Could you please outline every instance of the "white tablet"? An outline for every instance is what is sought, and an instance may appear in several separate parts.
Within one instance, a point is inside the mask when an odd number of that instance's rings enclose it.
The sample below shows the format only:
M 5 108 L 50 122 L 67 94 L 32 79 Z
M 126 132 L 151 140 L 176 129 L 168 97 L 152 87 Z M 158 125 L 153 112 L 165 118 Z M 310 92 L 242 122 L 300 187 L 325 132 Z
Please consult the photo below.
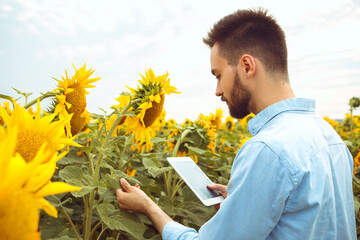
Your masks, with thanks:
M 220 193 L 219 191 L 215 191 L 207 188 L 207 184 L 213 184 L 213 183 L 190 157 L 168 157 L 167 160 L 170 164 L 185 182 L 189 187 L 205 206 L 209 206 L 214 205 L 223 201 L 224 197 Z

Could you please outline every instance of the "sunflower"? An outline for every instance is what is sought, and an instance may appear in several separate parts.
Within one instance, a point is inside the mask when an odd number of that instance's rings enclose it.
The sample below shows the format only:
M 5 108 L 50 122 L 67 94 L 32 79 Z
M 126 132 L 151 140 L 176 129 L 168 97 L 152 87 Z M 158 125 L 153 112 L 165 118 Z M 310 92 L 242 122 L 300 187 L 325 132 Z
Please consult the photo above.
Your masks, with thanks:
M 216 131 L 220 128 L 222 121 L 221 119 L 223 118 L 223 112 L 221 108 L 217 109 L 215 114 L 211 113 L 210 116 L 204 116 L 202 113 L 199 117 L 210 122 L 211 123 L 211 127 Z
M 66 126 L 67 133 L 71 128 L 71 135 L 75 135 L 83 129 L 86 122 L 85 112 L 86 104 L 86 94 L 90 93 L 85 88 L 94 88 L 95 86 L 90 84 L 97 81 L 101 78 L 89 78 L 95 70 L 90 69 L 86 71 L 86 63 L 84 66 L 78 69 L 73 65 L 75 72 L 74 76 L 69 78 L 66 69 L 65 71 L 66 77 L 61 76 L 62 80 L 54 79 L 58 81 L 58 87 L 56 90 L 58 91 L 56 104 L 55 113 L 58 114 L 60 119 L 67 117 L 69 114 L 73 114 L 70 123 Z
M 167 145 L 165 147 L 165 151 L 173 152 L 175 148 L 176 144 L 179 144 L 176 155 L 177 156 L 189 156 L 197 163 L 198 161 L 197 156 L 192 154 L 189 150 L 189 146 L 190 147 L 207 150 L 214 152 L 216 145 L 216 134 L 210 123 L 202 119 L 198 119 L 194 122 L 191 122 L 192 125 L 179 128 L 174 127 L 168 137 Z M 178 141 L 182 141 L 180 144 Z
M 38 232 L 39 216 L 39 210 L 44 209 L 46 213 L 57 218 L 57 212 L 55 208 L 43 198 L 46 196 L 71 191 L 79 191 L 81 188 L 68 185 L 62 182 L 49 182 L 56 168 L 56 161 L 64 155 L 57 156 L 57 154 L 52 155 L 43 145 L 34 159 L 30 162 L 26 162 L 16 151 L 18 130 L 17 127 L 4 129 L 0 126 L 0 173 L 2 180 L 0 183 L 0 239 L 27 239 L 31 240 L 36 239 L 40 239 L 40 233 Z M 43 161 L 48 161 L 44 165 Z
M 3 105 L 4 103 L 4 107 L 3 107 L 9 114 L 11 112 L 10 105 L 9 107 L 9 102 L 4 102 Z M 4 122 L 2 117 L 1 116 L 0 114 L 0 126 L 4 125 Z M 1 108 L 1 104 L 0 102 L 0 106 Z
M 247 127 L 248 123 L 255 115 L 256 114 L 251 113 L 249 114 L 243 118 L 238 120 L 241 126 L 244 131 L 247 131 Z
M 233 117 L 229 116 L 227 117 L 226 117 L 224 125 L 224 129 L 226 129 L 228 131 L 233 131 L 235 127 L 234 121 Z
M 199 119 L 194 122 L 194 123 L 197 127 L 198 128 L 202 128 L 206 133 L 205 141 L 204 142 L 206 145 L 207 149 L 208 149 L 212 152 L 216 151 L 215 150 L 216 144 L 216 134 L 214 128 L 213 129 L 210 122 Z
M 54 153 L 68 145 L 80 147 L 81 146 L 65 136 L 64 126 L 70 121 L 71 115 L 58 121 L 53 121 L 56 115 L 54 113 L 41 118 L 40 116 L 41 112 L 40 104 L 38 100 L 36 113 L 34 119 L 32 116 L 26 109 L 15 103 L 15 107 L 10 116 L 6 109 L 0 106 L 0 116 L 2 117 L 7 128 L 17 128 L 18 130 L 16 147 L 15 152 L 20 154 L 25 161 L 29 162 L 33 160 L 40 148 L 45 143 L 47 143 L 46 148 L 52 153 Z
M 140 146 L 145 146 L 147 150 L 151 148 L 151 135 L 152 130 L 151 127 L 162 112 L 165 99 L 165 94 L 177 93 L 176 88 L 170 85 L 170 80 L 167 74 L 159 76 L 156 76 L 151 68 L 145 71 L 145 76 L 140 74 L 142 79 L 139 81 L 140 85 L 135 89 L 128 87 L 128 88 L 134 96 L 133 99 L 138 101 L 134 106 L 134 117 L 128 116 L 125 121 L 126 128 L 127 134 L 134 133 L 134 141 Z

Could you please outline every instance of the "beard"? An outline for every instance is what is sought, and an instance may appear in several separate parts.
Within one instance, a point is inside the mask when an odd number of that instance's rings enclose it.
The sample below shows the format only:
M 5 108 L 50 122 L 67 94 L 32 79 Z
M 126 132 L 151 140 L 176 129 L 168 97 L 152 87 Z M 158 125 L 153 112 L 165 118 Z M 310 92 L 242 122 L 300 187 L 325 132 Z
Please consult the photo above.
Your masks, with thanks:
M 231 116 L 237 119 L 239 119 L 243 118 L 252 112 L 249 110 L 249 106 L 251 98 L 251 94 L 249 90 L 245 87 L 241 81 L 240 77 L 237 70 L 236 71 L 234 79 L 233 87 L 230 94 L 230 98 L 228 99 L 222 96 L 222 100 L 227 102 L 229 110 Z

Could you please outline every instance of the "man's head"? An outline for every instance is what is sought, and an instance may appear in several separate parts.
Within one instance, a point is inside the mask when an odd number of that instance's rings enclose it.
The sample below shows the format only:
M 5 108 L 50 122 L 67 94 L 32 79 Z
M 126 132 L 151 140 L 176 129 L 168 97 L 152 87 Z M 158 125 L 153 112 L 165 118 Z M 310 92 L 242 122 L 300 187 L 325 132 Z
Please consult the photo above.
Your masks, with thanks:
M 255 104 L 252 98 L 254 91 L 259 92 L 259 84 L 254 85 L 246 79 L 255 78 L 264 78 L 265 75 L 288 83 L 287 56 L 285 37 L 284 33 L 274 19 L 268 15 L 266 10 L 258 9 L 260 10 L 240 10 L 225 17 L 216 23 L 210 31 L 207 37 L 203 39 L 204 43 L 211 47 L 211 64 L 212 72 L 218 80 L 216 95 L 221 97 L 222 100 L 227 102 L 231 115 L 236 118 L 240 118 L 244 117 L 252 111 L 257 106 L 250 106 Z
M 251 55 L 261 61 L 267 71 L 276 73 L 287 74 L 287 49 L 286 45 L 285 34 L 272 16 L 267 14 L 267 10 L 261 9 L 256 10 L 239 10 L 231 14 L 226 16 L 214 24 L 213 28 L 209 31 L 207 37 L 203 38 L 204 43 L 208 45 L 211 49 L 216 44 L 218 44 L 220 57 L 221 56 L 228 60 L 229 64 L 235 67 L 238 63 L 241 56 L 245 54 Z

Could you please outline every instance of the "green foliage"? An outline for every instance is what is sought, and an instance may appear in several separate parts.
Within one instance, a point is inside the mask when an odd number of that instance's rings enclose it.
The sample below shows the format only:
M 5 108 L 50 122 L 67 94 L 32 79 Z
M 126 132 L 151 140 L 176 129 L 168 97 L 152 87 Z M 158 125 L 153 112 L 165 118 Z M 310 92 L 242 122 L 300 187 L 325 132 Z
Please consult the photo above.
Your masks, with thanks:
M 123 129 L 114 130 L 118 133 L 114 137 L 106 124 L 110 117 L 115 114 L 119 119 L 123 116 L 133 116 L 135 112 L 129 111 L 122 113 L 116 110 L 110 115 L 92 115 L 93 121 L 87 125 L 88 130 L 78 134 L 76 142 L 84 146 L 80 148 L 70 147 L 69 153 L 58 162 L 58 168 L 54 175 L 52 180 L 61 180 L 73 185 L 82 187 L 81 191 L 53 196 L 46 198 L 59 210 L 59 217 L 55 219 L 42 213 L 40 223 L 41 239 L 162 239 L 159 235 L 149 219 L 144 215 L 120 209 L 116 200 L 115 189 L 120 188 L 119 178 L 124 178 L 133 185 L 137 183 L 145 193 L 165 211 L 174 220 L 197 230 L 216 213 L 213 207 L 205 207 L 167 163 L 166 158 L 180 152 L 186 153 L 187 156 L 196 156 L 199 166 L 209 177 L 214 182 L 226 185 L 229 179 L 233 160 L 239 148 L 240 142 L 250 136 L 242 122 L 224 123 L 216 133 L 216 147 L 214 151 L 207 148 L 209 140 L 205 129 L 196 124 L 192 123 L 185 125 L 163 123 L 152 139 L 153 146 L 151 151 L 144 153 L 134 150 L 135 144 L 132 135 L 126 135 Z M 346 143 L 354 157 L 358 154 L 360 148 L 359 117 L 353 116 L 351 110 L 351 116 L 333 126 Z M 360 169 L 357 170 L 353 178 L 354 202 L 357 226 L 360 226 Z M 352 110 L 358 107 L 356 99 L 350 102 Z M 136 170 L 135 176 L 129 176 L 130 170 Z M 171 144 L 175 145 L 175 150 L 168 148 Z M 179 134 L 172 134 L 176 130 Z

